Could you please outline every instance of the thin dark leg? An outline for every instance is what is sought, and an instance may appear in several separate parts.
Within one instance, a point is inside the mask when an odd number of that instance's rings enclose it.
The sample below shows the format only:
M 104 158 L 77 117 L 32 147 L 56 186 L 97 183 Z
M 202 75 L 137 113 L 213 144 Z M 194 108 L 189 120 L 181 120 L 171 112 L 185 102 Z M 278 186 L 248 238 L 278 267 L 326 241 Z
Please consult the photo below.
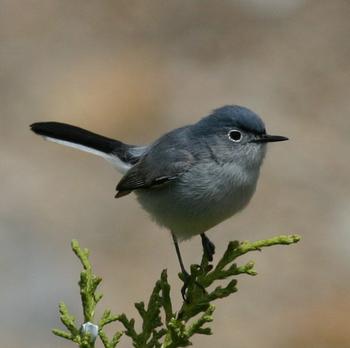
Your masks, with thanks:
M 183 280 L 184 284 L 181 289 L 181 293 L 182 297 L 185 302 L 188 302 L 188 299 L 186 297 L 186 291 L 188 287 L 191 276 L 190 275 L 186 270 L 184 266 L 183 262 L 178 243 L 176 236 L 172 233 L 171 232 L 173 240 L 176 252 L 180 265 L 181 271 L 183 275 Z M 200 285 L 196 280 L 195 283 L 198 286 L 205 292 L 205 290 L 202 285 Z
M 215 246 L 205 234 L 205 233 L 200 234 L 202 242 L 203 250 L 204 254 L 207 256 L 208 261 L 213 261 L 213 256 L 215 253 Z
M 186 294 L 186 290 L 187 290 L 190 277 L 189 273 L 186 270 L 184 266 L 178 243 L 176 236 L 172 233 L 171 232 L 173 240 L 176 252 L 179 262 L 182 274 L 183 274 L 184 280 L 183 279 L 184 284 L 182 288 L 181 289 L 181 294 L 184 301 L 187 302 Z
M 183 274 L 189 276 L 188 272 L 185 269 L 182 258 L 179 247 L 178 242 L 176 236 L 172 233 L 171 232 L 173 240 L 176 252 L 180 265 L 181 270 Z

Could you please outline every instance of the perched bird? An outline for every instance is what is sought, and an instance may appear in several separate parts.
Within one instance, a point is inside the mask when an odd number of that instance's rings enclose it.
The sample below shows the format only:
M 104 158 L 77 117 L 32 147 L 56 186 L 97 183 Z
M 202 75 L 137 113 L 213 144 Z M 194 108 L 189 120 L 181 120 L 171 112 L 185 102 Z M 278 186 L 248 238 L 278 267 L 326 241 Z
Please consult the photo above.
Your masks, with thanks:
M 203 248 L 208 260 L 212 262 L 215 246 L 204 233 L 208 230 L 246 207 L 255 192 L 260 170 L 266 151 L 266 143 L 288 140 L 285 136 L 267 135 L 264 123 L 258 115 L 243 106 L 229 105 L 217 109 L 196 123 L 172 130 L 147 146 L 129 145 L 117 140 L 105 137 L 71 125 L 55 122 L 39 122 L 31 125 L 32 131 L 51 141 L 89 152 L 102 157 L 111 163 L 124 175 L 118 184 L 116 197 L 118 198 L 134 192 L 141 205 L 159 225 L 165 227 L 171 232 L 182 271 L 185 279 L 189 277 L 182 260 L 177 240 L 185 240 L 197 235 L 201 236 Z M 186 290 L 186 282 L 181 292 L 184 298 Z

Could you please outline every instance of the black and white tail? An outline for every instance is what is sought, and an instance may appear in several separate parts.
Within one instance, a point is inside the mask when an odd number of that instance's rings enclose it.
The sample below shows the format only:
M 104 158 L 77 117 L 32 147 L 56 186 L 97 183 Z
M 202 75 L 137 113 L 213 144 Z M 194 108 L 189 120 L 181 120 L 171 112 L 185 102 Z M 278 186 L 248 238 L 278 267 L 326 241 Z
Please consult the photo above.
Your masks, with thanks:
M 31 130 L 35 133 L 42 136 L 48 140 L 94 154 L 102 157 L 111 163 L 116 169 L 122 173 L 126 173 L 133 165 L 137 163 L 147 147 L 141 146 L 128 145 L 119 141 L 99 135 L 78 127 L 58 122 L 39 122 L 31 125 Z

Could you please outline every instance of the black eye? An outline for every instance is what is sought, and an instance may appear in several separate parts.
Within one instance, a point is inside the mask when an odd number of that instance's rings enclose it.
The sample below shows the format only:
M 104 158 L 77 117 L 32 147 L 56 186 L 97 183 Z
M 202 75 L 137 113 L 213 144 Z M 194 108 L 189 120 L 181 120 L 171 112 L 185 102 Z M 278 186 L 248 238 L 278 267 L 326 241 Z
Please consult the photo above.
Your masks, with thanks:
M 229 131 L 228 135 L 230 139 L 231 140 L 235 142 L 240 142 L 242 138 L 242 133 L 240 131 L 236 130 L 232 130 L 230 131 Z

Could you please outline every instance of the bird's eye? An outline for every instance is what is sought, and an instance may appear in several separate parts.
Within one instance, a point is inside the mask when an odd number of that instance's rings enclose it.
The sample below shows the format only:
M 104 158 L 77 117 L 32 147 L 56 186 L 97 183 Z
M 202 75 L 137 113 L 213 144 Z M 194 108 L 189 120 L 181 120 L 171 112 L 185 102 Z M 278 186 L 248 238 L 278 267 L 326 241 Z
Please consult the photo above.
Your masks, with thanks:
M 228 134 L 229 139 L 234 142 L 240 142 L 242 138 L 242 133 L 240 131 L 236 130 L 230 130 Z

